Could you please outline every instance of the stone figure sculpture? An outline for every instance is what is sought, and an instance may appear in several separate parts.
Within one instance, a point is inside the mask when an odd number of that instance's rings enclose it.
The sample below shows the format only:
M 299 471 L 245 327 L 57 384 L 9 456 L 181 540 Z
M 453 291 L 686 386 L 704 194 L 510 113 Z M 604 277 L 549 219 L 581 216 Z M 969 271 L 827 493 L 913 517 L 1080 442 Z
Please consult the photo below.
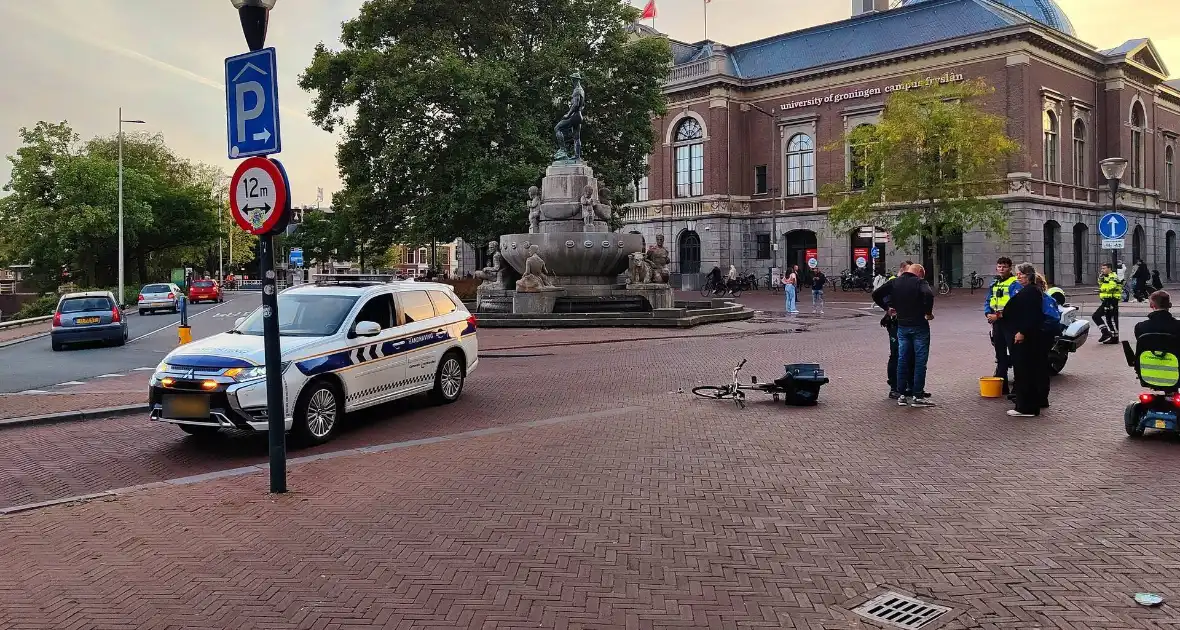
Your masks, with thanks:
M 629 263 L 628 267 L 629 273 L 629 284 L 646 284 L 651 283 L 653 270 L 650 263 L 643 252 L 636 252 L 629 255 Z
M 582 79 L 580 72 L 576 71 L 568 77 L 573 80 L 573 88 L 568 113 L 555 125 L 555 132 L 558 148 L 555 154 L 555 160 L 570 160 L 577 161 L 581 159 L 581 141 L 580 132 L 583 119 L 583 112 L 585 97 L 585 93 L 581 83 Z M 572 138 L 572 153 L 569 144 Z
M 516 282 L 516 292 L 538 292 L 554 288 L 548 276 L 548 271 L 543 260 L 538 253 L 538 246 L 532 245 L 528 247 L 529 257 L 525 260 L 524 270 L 521 279 Z
M 502 284 L 504 271 L 502 256 L 499 250 L 499 241 L 489 241 L 488 244 L 487 252 L 492 262 L 490 266 L 476 272 L 475 277 L 484 281 L 485 285 L 495 284 L 498 286 Z
M 581 214 L 587 232 L 594 231 L 595 212 L 594 189 L 592 185 L 588 184 L 584 186 L 582 194 L 580 198 Z
M 657 283 L 667 283 L 669 279 L 669 271 L 670 255 L 668 251 L 664 246 L 664 235 L 656 234 L 656 244 L 649 247 L 644 256 L 651 268 L 651 281 Z
M 595 207 L 595 211 L 599 219 L 605 221 L 610 221 L 611 217 L 611 205 L 610 203 L 611 195 L 609 187 L 601 181 L 599 181 L 598 196 L 599 202 Z
M 540 230 L 540 222 L 541 214 L 540 209 L 542 201 L 540 190 L 537 186 L 531 186 L 528 190 L 529 199 L 527 205 L 529 212 L 529 233 L 538 233 Z

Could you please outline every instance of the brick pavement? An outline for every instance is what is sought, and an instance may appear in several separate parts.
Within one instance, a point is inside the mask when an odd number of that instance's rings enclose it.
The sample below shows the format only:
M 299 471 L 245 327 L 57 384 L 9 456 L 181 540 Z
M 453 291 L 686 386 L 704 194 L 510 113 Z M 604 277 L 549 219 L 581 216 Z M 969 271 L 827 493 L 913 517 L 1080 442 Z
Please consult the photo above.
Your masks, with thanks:
M 44 334 L 48 332 L 50 324 L 47 320 L 42 322 L 16 327 L 9 327 L 0 329 L 0 343 L 31 336 Z
M 146 383 L 148 375 L 142 372 L 135 372 L 116 378 L 97 378 L 81 384 L 54 388 L 35 394 L 0 394 L 0 419 L 6 419 L 65 412 L 99 409 L 146 402 Z
M 344 435 L 336 447 L 448 434 L 494 425 L 506 431 L 297 466 L 291 471 L 291 495 L 267 497 L 265 473 L 135 492 L 117 499 L 59 506 L 0 519 L 0 628 L 92 627 L 734 627 L 861 628 L 845 607 L 874 588 L 889 585 L 949 604 L 960 614 L 945 628 L 1166 628 L 1180 625 L 1170 608 L 1137 608 L 1128 596 L 1141 590 L 1180 595 L 1180 513 L 1170 481 L 1179 473 L 1174 438 L 1125 439 L 1120 408 L 1137 391 L 1115 348 L 1087 346 L 1054 384 L 1053 408 L 1040 420 L 1013 421 L 1002 402 L 978 400 L 975 378 L 989 361 L 984 330 L 961 327 L 977 314 L 949 309 L 936 318 L 931 387 L 942 406 L 928 410 L 899 409 L 880 396 L 881 331 L 868 317 L 820 326 L 814 332 L 545 348 L 527 357 L 487 358 L 461 403 L 439 410 L 422 407 L 371 419 Z M 213 459 L 224 468 L 238 461 L 260 462 L 265 445 L 231 438 L 211 447 L 126 419 L 5 431 L 0 448 L 0 489 L 57 476 L 72 478 L 92 467 L 91 482 L 140 484 L 183 469 L 171 461 Z M 746 410 L 670 392 L 721 379 L 741 357 L 751 358 L 750 372 L 769 378 L 783 361 L 819 357 L 835 378 L 817 409 L 791 409 L 756 400 Z M 649 411 L 528 427 L 517 423 L 627 405 Z M 531 374 L 558 393 L 525 384 Z M 213 449 L 246 454 L 235 461 Z M 282 533 L 268 547 L 266 532 Z

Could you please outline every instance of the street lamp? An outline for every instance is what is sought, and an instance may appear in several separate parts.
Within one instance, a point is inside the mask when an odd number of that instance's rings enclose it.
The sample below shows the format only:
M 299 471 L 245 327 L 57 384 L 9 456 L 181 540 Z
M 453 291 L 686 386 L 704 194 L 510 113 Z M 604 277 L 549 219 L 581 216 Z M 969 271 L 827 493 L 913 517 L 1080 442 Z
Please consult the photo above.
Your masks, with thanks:
M 1128 160 L 1121 157 L 1112 157 L 1100 161 L 1100 165 L 1101 171 L 1108 181 L 1111 193 L 1111 204 L 1112 212 L 1117 212 L 1118 208 L 1117 195 L 1121 180 L 1124 175 L 1128 165 Z M 1112 249 L 1112 269 L 1117 268 L 1118 258 L 1118 249 Z
M 231 0 L 232 5 L 239 13 L 242 30 L 250 50 L 254 51 L 262 49 L 264 45 L 267 31 L 269 11 L 275 6 L 277 0 Z
M 124 246 L 123 191 L 123 135 L 122 124 L 145 124 L 144 120 L 125 120 L 122 115 L 122 110 L 120 106 L 119 114 L 118 137 L 117 141 L 118 147 L 118 293 L 118 302 L 121 307 L 125 307 L 124 268 Z

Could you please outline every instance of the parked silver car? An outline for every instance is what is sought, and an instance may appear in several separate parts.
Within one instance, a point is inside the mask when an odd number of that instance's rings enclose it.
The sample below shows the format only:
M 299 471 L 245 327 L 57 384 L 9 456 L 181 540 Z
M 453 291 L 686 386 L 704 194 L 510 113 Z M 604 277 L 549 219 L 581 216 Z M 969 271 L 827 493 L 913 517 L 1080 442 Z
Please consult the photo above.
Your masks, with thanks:
M 67 344 L 90 342 L 99 342 L 119 346 L 125 345 L 128 338 L 128 328 L 125 318 L 112 293 L 108 291 L 98 291 L 66 294 L 61 298 L 55 311 L 50 335 L 52 351 L 62 351 Z
M 138 298 L 138 311 L 141 316 L 160 310 L 165 310 L 175 313 L 179 312 L 179 302 L 183 293 L 177 285 L 169 283 L 147 284 L 141 289 Z

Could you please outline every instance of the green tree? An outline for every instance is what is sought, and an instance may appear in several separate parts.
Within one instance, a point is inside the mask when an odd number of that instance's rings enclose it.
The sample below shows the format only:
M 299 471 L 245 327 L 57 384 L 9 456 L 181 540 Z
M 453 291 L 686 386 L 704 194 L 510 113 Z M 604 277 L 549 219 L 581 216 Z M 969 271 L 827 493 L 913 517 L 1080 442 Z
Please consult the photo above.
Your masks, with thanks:
M 447 242 L 460 235 L 469 242 L 482 242 L 506 232 L 519 232 L 527 226 L 526 190 L 540 179 L 556 148 L 553 127 L 566 110 L 571 87 L 568 75 L 579 68 L 588 92 L 583 130 L 584 158 L 618 193 L 645 173 L 644 158 L 652 148 L 651 118 L 666 111 L 662 87 L 672 57 L 666 40 L 654 37 L 630 41 L 626 29 L 640 12 L 617 0 L 556 0 L 540 3 L 530 0 L 368 0 L 358 16 L 343 25 L 339 52 L 318 44 L 312 63 L 300 78 L 300 86 L 315 93 L 312 118 L 329 132 L 344 127 L 337 159 L 358 225 L 377 249 L 399 242 Z
M 888 232 L 896 245 L 908 245 L 924 237 L 934 244 L 949 233 L 981 230 L 990 235 L 1007 236 L 1008 214 L 1001 202 L 989 196 L 997 193 L 997 182 L 1002 183 L 1008 158 L 1019 150 L 1019 145 L 1005 134 L 1005 119 L 985 110 L 984 103 L 994 90 L 980 79 L 957 84 L 935 85 L 890 94 L 878 124 L 859 126 L 826 149 L 849 152 L 850 178 L 846 182 L 824 186 L 820 194 L 832 205 L 828 218 L 835 229 L 842 231 L 872 225 Z M 930 279 L 937 279 L 942 263 L 935 248 Z

